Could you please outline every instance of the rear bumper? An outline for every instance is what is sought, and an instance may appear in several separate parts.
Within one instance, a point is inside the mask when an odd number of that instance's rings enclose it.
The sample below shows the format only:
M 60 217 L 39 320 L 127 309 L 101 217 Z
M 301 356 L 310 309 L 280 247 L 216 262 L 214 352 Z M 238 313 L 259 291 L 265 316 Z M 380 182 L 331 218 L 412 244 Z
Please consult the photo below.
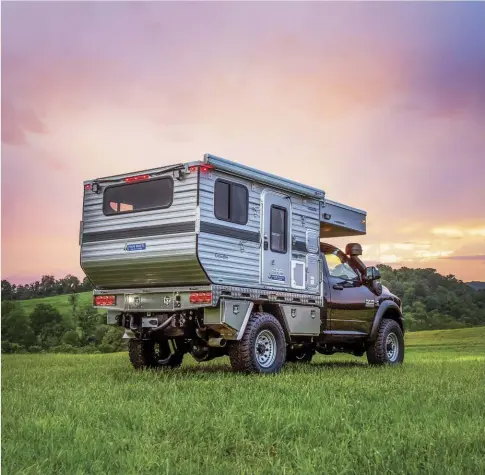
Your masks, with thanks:
M 201 292 L 212 292 L 212 286 L 206 285 L 204 286 L 151 288 L 133 289 L 97 290 L 93 290 L 93 304 L 95 308 L 104 309 L 111 311 L 136 313 L 153 312 L 169 312 L 206 307 L 211 307 L 214 303 L 190 303 L 190 294 Z M 94 297 L 99 295 L 114 295 L 116 298 L 115 304 L 107 306 L 98 306 L 94 304 Z

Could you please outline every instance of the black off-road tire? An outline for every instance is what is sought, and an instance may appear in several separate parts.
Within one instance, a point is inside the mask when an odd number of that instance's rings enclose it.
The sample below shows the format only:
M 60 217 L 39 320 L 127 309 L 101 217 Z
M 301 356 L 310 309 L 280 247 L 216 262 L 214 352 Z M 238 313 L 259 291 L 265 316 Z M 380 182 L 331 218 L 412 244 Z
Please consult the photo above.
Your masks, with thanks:
M 168 341 L 158 342 L 151 340 L 143 340 L 133 339 L 129 341 L 129 356 L 132 366 L 136 369 L 161 368 L 175 368 L 181 366 L 183 359 L 183 353 L 172 353 L 169 346 Z
M 287 352 L 286 361 L 293 363 L 310 363 L 314 355 L 314 350 L 306 348 L 297 349 L 293 349 L 287 348 Z
M 286 360 L 286 342 L 284 332 L 278 320 L 272 314 L 261 312 L 255 312 L 251 316 L 248 322 L 243 336 L 240 341 L 231 342 L 229 349 L 229 355 L 231 366 L 235 371 L 247 373 L 262 373 L 267 374 L 279 372 Z M 274 339 L 269 344 L 274 345 L 274 360 L 266 366 L 260 362 L 263 357 L 261 346 L 264 339 L 263 334 L 271 340 L 270 333 Z
M 396 321 L 389 319 L 383 319 L 380 324 L 376 339 L 367 350 L 367 359 L 369 364 L 374 365 L 385 365 L 383 364 L 394 365 L 401 364 L 404 359 L 404 337 L 400 326 Z M 392 343 L 397 344 L 397 349 L 394 354 Z

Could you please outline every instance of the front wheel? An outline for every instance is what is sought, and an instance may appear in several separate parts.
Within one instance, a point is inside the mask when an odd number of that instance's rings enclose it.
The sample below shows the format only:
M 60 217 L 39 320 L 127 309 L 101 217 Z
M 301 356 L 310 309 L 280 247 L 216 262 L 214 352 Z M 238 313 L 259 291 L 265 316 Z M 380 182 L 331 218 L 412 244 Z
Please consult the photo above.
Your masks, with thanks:
M 286 344 L 284 332 L 279 322 L 272 314 L 258 312 L 251 315 L 242 339 L 231 343 L 229 350 L 230 363 L 234 370 L 247 373 L 278 373 L 286 360 Z
M 401 364 L 404 359 L 404 340 L 403 333 L 400 326 L 396 321 L 388 319 L 383 319 L 380 325 L 376 339 L 367 350 L 367 357 L 369 364 L 376 365 L 380 365 L 387 364 L 392 365 Z

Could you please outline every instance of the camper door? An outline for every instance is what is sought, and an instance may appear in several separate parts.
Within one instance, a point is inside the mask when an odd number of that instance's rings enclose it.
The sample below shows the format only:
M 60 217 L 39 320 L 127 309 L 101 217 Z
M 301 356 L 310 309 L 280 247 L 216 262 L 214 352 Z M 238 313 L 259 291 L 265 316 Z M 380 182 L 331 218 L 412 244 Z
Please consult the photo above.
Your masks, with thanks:
M 289 197 L 265 190 L 262 195 L 262 235 L 263 239 L 262 246 L 261 275 L 261 280 L 263 284 L 270 284 L 275 286 L 290 287 L 291 233 L 291 201 Z

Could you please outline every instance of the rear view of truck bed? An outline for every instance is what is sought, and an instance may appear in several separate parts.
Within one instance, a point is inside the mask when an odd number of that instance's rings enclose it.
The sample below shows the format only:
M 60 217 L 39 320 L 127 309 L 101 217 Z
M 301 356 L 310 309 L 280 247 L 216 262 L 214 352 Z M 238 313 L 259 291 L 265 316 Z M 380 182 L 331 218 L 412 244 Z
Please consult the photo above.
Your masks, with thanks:
M 208 280 L 198 262 L 196 252 L 197 173 L 190 173 L 183 164 L 168 167 L 89 181 L 84 182 L 83 219 L 80 232 L 81 250 L 81 266 L 93 285 L 101 289 L 207 284 Z

